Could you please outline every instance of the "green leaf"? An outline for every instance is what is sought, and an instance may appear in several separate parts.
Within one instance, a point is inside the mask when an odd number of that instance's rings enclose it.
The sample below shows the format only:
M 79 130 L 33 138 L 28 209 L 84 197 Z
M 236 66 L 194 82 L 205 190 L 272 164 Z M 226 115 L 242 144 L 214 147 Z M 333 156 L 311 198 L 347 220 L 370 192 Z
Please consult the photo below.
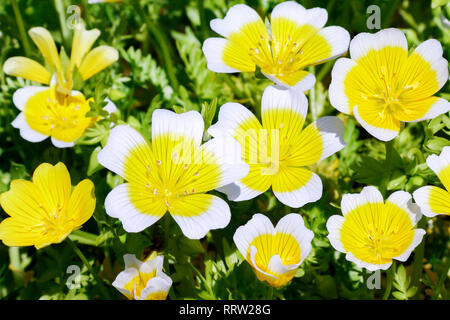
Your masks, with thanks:
M 100 151 L 101 151 L 101 147 L 99 146 L 95 148 L 91 154 L 88 167 L 87 174 L 89 176 L 93 175 L 96 172 L 102 169 L 103 167 L 103 166 L 99 164 L 97 157 Z
M 318 289 L 320 295 L 325 298 L 328 299 L 335 299 L 338 297 L 337 292 L 336 284 L 335 280 L 332 276 L 328 275 L 318 275 L 320 276 L 316 276 L 317 289 Z
M 11 180 L 22 179 L 26 179 L 30 177 L 25 166 L 26 165 L 16 163 L 12 161 L 11 164 L 10 168 Z
M 200 254 L 205 252 L 204 248 L 199 240 L 195 240 L 189 239 L 183 236 L 179 236 L 177 243 L 177 246 L 182 253 L 188 256 L 192 256 Z
M 439 153 L 442 149 L 443 147 L 448 146 L 450 145 L 450 140 L 440 137 L 434 137 L 431 139 L 427 141 L 426 147 L 430 150 L 435 153 Z
M 239 262 L 238 255 L 236 254 L 236 250 L 231 249 L 225 237 L 223 237 L 222 240 L 222 244 L 225 258 L 225 262 L 228 268 L 229 269 L 233 269 L 238 262 Z

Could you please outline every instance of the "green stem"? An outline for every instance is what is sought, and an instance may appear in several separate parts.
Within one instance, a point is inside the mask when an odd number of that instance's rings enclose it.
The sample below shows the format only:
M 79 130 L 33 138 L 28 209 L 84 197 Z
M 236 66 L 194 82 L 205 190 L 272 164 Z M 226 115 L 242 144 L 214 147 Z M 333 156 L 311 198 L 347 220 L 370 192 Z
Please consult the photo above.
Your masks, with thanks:
M 205 40 L 208 36 L 208 29 L 206 23 L 206 18 L 204 6 L 204 0 L 197 0 L 197 5 L 199 13 L 200 19 L 200 23 L 202 38 L 202 40 Z
M 316 86 L 313 86 L 309 91 L 309 95 L 310 107 L 313 120 L 313 121 L 317 120 L 318 116 L 316 108 L 316 89 L 315 91 Z M 308 70 L 310 73 L 315 74 L 315 67 L 313 66 L 311 66 Z
M 10 262 L 10 268 L 13 274 L 14 284 L 15 282 L 16 287 L 22 286 L 23 282 L 23 274 L 21 266 L 20 257 L 20 248 L 18 247 L 10 247 L 8 250 Z
M 65 7 L 63 1 L 65 0 L 54 0 L 54 5 L 58 15 L 61 31 L 63 42 L 64 47 L 67 48 L 69 47 L 69 32 L 67 24 L 66 16 L 65 11 Z
M 397 8 L 399 3 L 399 0 L 395 0 L 389 3 L 389 8 L 388 13 L 384 15 L 384 19 L 382 27 L 384 28 L 388 28 L 390 25 L 392 21 L 392 19 Z
M 88 0 L 82 0 L 84 12 L 84 21 L 85 19 L 86 26 L 88 26 L 90 25 L 89 6 Z
M 27 35 L 25 29 L 24 23 L 16 0 L 11 0 L 14 13 L 22 42 L 26 56 L 30 57 L 31 53 L 31 50 Z
M 73 242 L 70 238 L 66 238 L 66 240 L 69 244 L 73 250 L 78 256 L 91 274 L 92 274 L 99 284 L 100 289 L 108 301 L 110 298 L 110 296 L 107 290 L 104 286 L 103 280 L 99 278 L 98 274 L 96 273 L 91 265 L 87 259 L 81 251 L 77 246 L 75 242 Z
M 99 235 L 92 234 L 84 231 L 78 230 L 76 230 L 69 235 L 69 238 L 73 241 L 77 241 L 82 244 L 94 246 L 98 245 L 97 244 L 96 240 L 98 236 Z
M 395 270 L 396 266 L 396 262 L 394 260 L 391 267 L 388 271 L 387 274 L 387 281 L 386 288 L 384 294 L 382 298 L 384 300 L 388 300 L 392 288 L 392 284 Z
M 320 70 L 316 78 L 316 83 L 320 82 L 330 70 L 334 64 L 334 61 L 330 61 L 326 63 L 325 63 Z
M 447 277 L 450 267 L 450 258 L 447 258 L 447 261 L 444 268 L 443 273 L 442 273 L 437 286 L 436 286 L 434 295 L 433 295 L 432 299 L 435 300 L 438 298 L 442 287 Z
M 384 197 L 387 190 L 387 187 L 391 173 L 392 164 L 393 158 L 394 144 L 393 140 L 391 140 L 385 143 L 386 156 L 385 154 L 385 168 L 384 173 L 381 180 L 380 187 L 380 191 Z
M 272 286 L 269 286 L 268 291 L 267 289 L 267 293 L 266 300 L 273 300 L 273 292 L 274 290 Z
M 425 246 L 425 240 L 423 239 L 419 246 L 415 249 L 414 254 L 413 268 L 412 275 L 412 286 L 414 286 L 418 288 L 420 284 L 420 280 L 422 273 L 423 269 L 423 265 Z M 427 220 L 424 216 L 419 222 L 417 227 L 422 229 L 426 227 Z M 420 294 L 420 290 L 417 290 L 416 296 L 413 298 L 418 298 L 419 294 Z

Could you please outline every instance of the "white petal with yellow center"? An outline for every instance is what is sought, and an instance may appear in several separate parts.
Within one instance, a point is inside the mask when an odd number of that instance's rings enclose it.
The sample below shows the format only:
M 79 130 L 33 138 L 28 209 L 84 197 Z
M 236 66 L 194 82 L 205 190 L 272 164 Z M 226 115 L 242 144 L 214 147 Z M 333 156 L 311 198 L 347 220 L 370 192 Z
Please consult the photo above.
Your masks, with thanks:
M 353 38 L 350 44 L 350 48 L 349 49 L 351 58 L 357 61 L 365 56 L 372 50 L 380 50 L 386 47 L 397 47 L 407 51 L 408 47 L 406 38 L 404 34 L 401 30 L 393 28 L 387 28 L 389 29 L 384 29 L 374 34 L 366 33 L 360 33 Z
M 253 267 L 258 278 L 262 281 L 267 281 L 271 286 L 278 287 L 284 285 L 293 278 L 295 271 L 309 254 L 311 250 L 311 242 L 314 236 L 312 232 L 305 227 L 301 216 L 297 214 L 288 214 L 280 220 L 275 228 L 267 217 L 261 214 L 256 214 L 244 225 L 239 227 L 234 234 L 233 239 L 240 252 Z
M 242 162 L 239 142 L 230 136 L 220 136 L 201 145 L 203 133 L 203 120 L 200 114 L 195 111 L 179 114 L 166 110 L 156 110 L 152 117 L 152 141 L 151 145 L 135 130 L 128 126 L 121 125 L 112 129 L 107 145 L 99 154 L 98 159 L 101 164 L 122 176 L 128 183 L 118 186 L 108 195 L 105 205 L 108 214 L 121 220 L 126 231 L 139 232 L 154 223 L 168 211 L 177 222 L 186 236 L 190 238 L 202 238 L 209 230 L 226 227 L 230 218 L 230 211 L 227 203 L 220 198 L 204 193 L 240 179 L 248 173 L 248 165 Z
M 336 62 L 332 70 L 332 81 L 329 87 L 329 97 L 331 105 L 339 111 L 346 114 L 352 114 L 353 110 L 353 106 L 349 104 L 349 100 L 345 93 L 345 88 L 344 81 L 347 75 L 350 70 L 358 64 L 354 60 L 347 58 L 339 58 Z
M 244 4 L 237 4 L 229 9 L 226 15 L 223 19 L 213 19 L 210 23 L 211 29 L 222 36 L 227 37 L 235 32 L 239 32 L 244 25 L 257 21 L 262 20 L 258 14 L 255 10 L 248 6 Z
M 359 267 L 374 271 L 379 269 L 386 270 L 392 263 L 392 259 L 406 261 L 414 249 L 422 240 L 425 231 L 414 227 L 421 218 L 421 214 L 417 205 L 413 204 L 409 193 L 402 191 L 395 192 L 384 202 L 381 194 L 376 187 L 366 187 L 358 194 L 348 194 L 344 195 L 341 202 L 342 216 L 331 216 L 327 222 L 328 236 L 330 242 L 335 249 L 346 254 L 347 260 L 353 262 Z

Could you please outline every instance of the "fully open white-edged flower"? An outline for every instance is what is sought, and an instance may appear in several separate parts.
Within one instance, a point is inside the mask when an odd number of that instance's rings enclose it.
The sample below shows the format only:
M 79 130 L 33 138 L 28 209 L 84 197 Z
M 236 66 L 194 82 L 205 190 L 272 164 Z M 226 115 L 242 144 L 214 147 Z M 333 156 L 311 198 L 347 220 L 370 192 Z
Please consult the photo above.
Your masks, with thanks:
M 125 268 L 126 269 L 119 273 L 112 285 L 130 300 L 165 300 L 172 285 L 172 279 L 162 271 L 164 256 L 156 256 L 155 252 L 147 260 L 143 262 L 137 259 L 135 255 L 131 254 L 124 255 Z
M 210 22 L 211 29 L 225 38 L 207 38 L 203 45 L 203 51 L 207 60 L 209 70 L 220 73 L 255 72 L 257 67 L 270 79 L 278 84 L 289 86 L 295 86 L 304 91 L 312 88 L 315 82 L 314 75 L 304 70 L 308 66 L 320 64 L 343 54 L 347 51 L 350 39 L 349 33 L 343 28 L 336 26 L 324 27 L 328 18 L 327 11 L 321 8 L 306 9 L 295 1 L 286 1 L 275 6 L 271 14 L 271 31 L 267 30 L 263 21 L 255 10 L 244 4 L 237 4 L 229 9 L 224 19 L 215 19 Z
M 308 169 L 308 166 L 328 157 L 342 149 L 346 145 L 343 140 L 344 126 L 341 120 L 336 117 L 328 116 L 318 119 L 303 129 L 308 107 L 307 97 L 298 89 L 289 89 L 278 86 L 268 86 L 263 93 L 261 111 L 262 123 L 243 105 L 236 103 L 226 103 L 219 109 L 218 122 L 209 128 L 208 132 L 215 137 L 230 135 L 236 138 L 241 146 L 243 160 L 250 165 L 250 170 L 247 176 L 219 190 L 227 194 L 229 199 L 235 201 L 249 200 L 266 191 L 271 187 L 278 200 L 291 207 L 297 208 L 320 199 L 322 195 L 322 183 L 320 177 Z
M 244 225 L 239 227 L 234 234 L 233 239 L 238 249 L 254 270 L 257 277 L 260 281 L 265 281 L 274 287 L 280 287 L 286 285 L 294 276 L 297 269 L 311 251 L 311 242 L 314 236 L 313 232 L 308 229 L 304 226 L 303 218 L 298 214 L 292 213 L 281 218 L 275 228 L 267 217 L 261 214 L 256 214 Z
M 391 194 L 385 202 L 377 187 L 370 186 L 362 189 L 360 194 L 344 194 L 341 203 L 342 216 L 334 215 L 329 218 L 326 225 L 329 233 L 328 237 L 332 246 L 337 250 L 346 254 L 346 259 L 355 263 L 358 267 L 373 271 L 380 269 L 385 270 L 391 266 L 393 259 L 403 262 L 407 260 L 414 248 L 420 244 L 426 230 L 414 228 L 422 215 L 418 206 L 413 204 L 409 193 L 402 191 L 397 191 Z
M 16 90 L 13 96 L 13 101 L 16 107 L 21 111 L 14 121 L 12 122 L 12 126 L 20 130 L 20 135 L 26 140 L 32 142 L 40 142 L 50 137 L 54 146 L 61 148 L 72 147 L 75 141 L 83 135 L 90 126 L 91 126 L 102 117 L 90 117 L 85 115 L 91 110 L 89 103 L 92 99 L 86 99 L 81 92 L 72 90 L 68 95 L 57 91 L 56 86 L 46 87 L 28 86 L 23 88 Z M 113 113 L 117 111 L 115 104 L 106 98 L 107 105 L 103 108 L 109 113 Z
M 438 177 L 445 189 L 434 186 L 425 186 L 420 188 L 413 193 L 414 199 L 421 209 L 424 215 L 428 217 L 432 217 L 439 214 L 446 215 L 450 215 L 450 146 L 446 146 L 442 150 L 440 155 L 430 155 L 426 161 L 428 166 Z
M 329 88 L 329 95 L 332 106 L 343 113 L 354 115 L 357 120 L 371 135 L 380 140 L 387 141 L 394 139 L 399 133 L 401 122 L 414 122 L 434 118 L 439 115 L 450 111 L 450 104 L 447 100 L 433 95 L 442 88 L 448 79 L 448 62 L 443 57 L 443 50 L 440 42 L 432 38 L 421 43 L 408 57 L 408 47 L 405 35 L 398 29 L 391 28 L 382 30 L 374 34 L 362 33 L 353 38 L 350 44 L 350 52 L 351 58 L 341 58 L 335 63 L 332 73 L 332 81 Z
M 230 210 L 228 204 L 222 199 L 207 192 L 238 180 L 247 175 L 249 168 L 240 158 L 240 145 L 233 137 L 214 138 L 202 145 L 204 122 L 198 111 L 190 111 L 180 115 L 168 110 L 158 109 L 152 113 L 152 143 L 148 143 L 141 134 L 129 126 L 120 125 L 112 129 L 107 144 L 99 153 L 98 160 L 100 164 L 124 178 L 127 182 L 116 187 L 108 195 L 105 202 L 105 208 L 108 215 L 120 219 L 126 232 L 140 232 L 157 221 L 168 211 L 188 238 L 203 238 L 210 229 L 224 228 L 230 222 Z

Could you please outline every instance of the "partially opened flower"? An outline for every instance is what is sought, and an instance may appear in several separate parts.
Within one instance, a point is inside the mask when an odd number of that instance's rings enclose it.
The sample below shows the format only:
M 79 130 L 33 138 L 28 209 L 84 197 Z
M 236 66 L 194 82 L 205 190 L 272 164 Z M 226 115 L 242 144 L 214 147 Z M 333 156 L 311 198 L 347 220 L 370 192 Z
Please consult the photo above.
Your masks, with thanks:
M 68 94 L 60 93 L 55 86 L 47 87 L 27 86 L 16 91 L 13 96 L 13 101 L 16 107 L 21 111 L 17 118 L 12 122 L 12 126 L 20 130 L 20 135 L 26 140 L 32 142 L 40 142 L 50 137 L 54 146 L 61 148 L 72 147 L 77 139 L 81 137 L 86 131 L 90 127 L 102 117 L 91 117 L 86 115 L 91 109 L 89 103 L 92 99 L 85 99 L 82 93 L 73 90 Z M 107 105 L 103 108 L 109 113 L 113 113 L 118 110 L 112 101 L 106 99 Z
M 143 262 L 137 259 L 135 255 L 129 254 L 124 255 L 125 268 L 116 278 L 112 285 L 129 299 L 140 300 L 165 300 L 172 284 L 172 279 L 162 271 L 164 257 L 153 254 L 145 261 Z
M 255 271 L 257 278 L 261 281 L 265 281 L 274 287 L 280 287 L 286 285 L 294 276 L 297 269 L 311 251 L 311 242 L 314 236 L 313 232 L 306 228 L 302 218 L 299 214 L 291 213 L 280 219 L 275 228 L 269 219 L 265 216 L 261 214 L 256 214 L 244 225 L 239 227 L 234 234 L 233 239 L 238 249 Z
M 434 186 L 425 186 L 420 188 L 413 193 L 414 199 L 421 209 L 424 215 L 428 217 L 432 217 L 439 214 L 450 215 L 450 146 L 448 146 L 443 148 L 441 153 L 439 156 L 435 155 L 430 155 L 426 161 L 428 166 L 438 177 L 445 188 L 444 189 Z
M 215 137 L 226 135 L 232 135 L 238 140 L 241 146 L 243 160 L 250 165 L 249 175 L 219 190 L 227 194 L 229 199 L 235 201 L 241 201 L 251 199 L 266 191 L 271 187 L 276 197 L 283 203 L 291 207 L 297 208 L 320 199 L 322 194 L 322 183 L 320 177 L 311 171 L 307 167 L 335 153 L 343 148 L 345 144 L 343 140 L 344 128 L 342 121 L 336 117 L 329 116 L 318 119 L 303 129 L 306 117 L 308 102 L 302 91 L 289 89 L 277 86 L 270 86 L 265 89 L 262 99 L 262 123 L 243 105 L 236 103 L 226 103 L 219 109 L 218 122 L 209 128 L 208 132 Z
M 224 137 L 213 139 L 202 145 L 204 123 L 200 113 L 195 111 L 179 114 L 167 110 L 159 109 L 152 113 L 152 143 L 148 143 L 140 133 L 126 125 L 120 125 L 112 129 L 107 144 L 99 153 L 98 160 L 100 164 L 124 178 L 127 182 L 116 187 L 108 195 L 105 202 L 106 213 L 112 217 L 119 218 L 127 232 L 140 232 L 157 221 L 168 211 L 178 224 L 185 235 L 190 238 L 202 238 L 211 229 L 223 228 L 228 225 L 230 218 L 230 210 L 228 204 L 222 199 L 207 192 L 240 179 L 248 173 L 248 165 L 240 161 L 240 147 L 237 141 L 231 137 Z
M 433 38 L 422 43 L 408 56 L 408 47 L 406 38 L 402 31 L 392 28 L 379 31 L 374 34 L 360 33 L 350 42 L 350 52 L 351 58 L 340 58 L 333 67 L 332 80 L 329 89 L 330 103 L 338 110 L 347 114 L 353 114 L 359 123 L 372 135 L 379 140 L 388 141 L 394 139 L 399 133 L 401 122 L 414 122 L 433 118 L 450 110 L 450 104 L 447 100 L 432 95 L 442 88 L 448 79 L 448 61 L 442 57 L 443 52 L 441 44 Z
M 48 85 L 50 84 L 53 74 L 55 74 L 56 85 L 58 90 L 68 95 L 72 89 L 74 71 L 76 67 L 81 75 L 83 81 L 87 80 L 113 63 L 118 60 L 118 51 L 111 47 L 103 45 L 90 50 L 100 34 L 99 29 L 85 30 L 83 24 L 78 24 L 74 31 L 70 61 L 67 65 L 63 63 L 58 53 L 56 45 L 49 31 L 41 27 L 35 27 L 29 30 L 29 34 L 43 56 L 47 65 L 49 70 L 39 63 L 26 57 L 13 57 L 8 59 L 4 64 L 3 69 L 6 74 L 19 77 Z
M 47 163 L 41 164 L 34 172 L 32 182 L 24 180 L 13 180 L 9 191 L 0 195 L 0 202 L 3 209 L 9 216 L 0 223 L 0 238 L 6 246 L 34 246 L 38 249 L 54 243 L 60 243 L 73 231 L 81 227 L 93 214 L 96 203 L 93 183 L 88 179 L 81 181 L 71 192 L 71 178 L 65 165 L 61 162 L 54 166 Z
M 385 203 L 382 196 L 376 187 L 370 186 L 362 189 L 360 194 L 345 194 L 342 199 L 341 206 L 343 216 L 337 215 L 332 216 L 327 220 L 328 237 L 332 246 L 337 250 L 346 254 L 346 259 L 355 263 L 358 267 L 373 271 L 380 269 L 385 270 L 391 266 L 393 259 L 403 262 L 407 260 L 413 250 L 422 240 L 426 230 L 414 228 L 421 217 L 421 212 L 417 205 L 412 203 L 410 194 L 403 191 L 397 191 L 391 194 Z
M 226 38 L 208 38 L 203 45 L 203 51 L 207 60 L 209 69 L 217 73 L 255 72 L 257 67 L 270 79 L 278 84 L 290 86 L 296 85 L 303 90 L 309 90 L 315 83 L 315 77 L 303 69 L 321 63 L 341 55 L 347 51 L 350 39 L 349 33 L 341 27 L 333 26 L 323 28 L 328 18 L 326 10 L 321 8 L 306 9 L 295 1 L 287 1 L 275 6 L 271 14 L 271 31 L 267 30 L 265 24 L 256 11 L 244 4 L 237 4 L 229 9 L 224 19 L 215 19 L 211 21 L 210 26 L 216 33 Z

